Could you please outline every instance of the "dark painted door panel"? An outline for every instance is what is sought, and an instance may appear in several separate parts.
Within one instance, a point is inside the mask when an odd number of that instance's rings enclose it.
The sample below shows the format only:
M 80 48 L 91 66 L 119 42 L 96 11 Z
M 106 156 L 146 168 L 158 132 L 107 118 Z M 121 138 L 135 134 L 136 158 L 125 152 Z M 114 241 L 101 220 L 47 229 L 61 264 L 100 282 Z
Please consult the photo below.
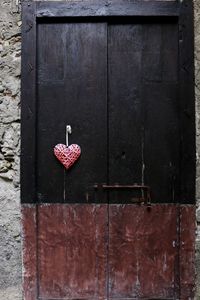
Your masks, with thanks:
M 109 67 L 108 72 L 109 88 L 108 92 L 109 98 L 109 172 L 109 183 L 113 184 L 117 183 L 123 185 L 137 183 L 142 183 L 142 178 L 143 172 L 142 167 L 143 151 L 142 147 L 143 125 L 141 82 L 142 47 L 143 46 L 142 37 L 143 26 L 138 24 L 113 24 L 108 26 L 108 63 Z M 130 201 L 130 195 L 135 193 L 128 193 L 126 189 L 121 192 L 117 191 L 110 192 L 109 199 L 110 202 Z
M 72 202 L 79 203 L 86 202 L 88 189 L 91 186 L 96 182 L 104 182 L 107 174 L 107 96 L 107 27 L 105 23 L 98 23 L 42 24 L 38 25 L 38 95 L 37 158 L 37 196 L 39 202 Z M 82 153 L 80 158 L 70 171 L 65 172 L 64 168 L 53 155 L 53 149 L 56 144 L 61 143 L 65 143 L 65 133 L 67 123 L 72 126 L 72 134 L 69 138 L 70 144 L 75 143 L 81 145 Z
M 109 183 L 131 184 L 136 183 L 144 183 L 150 186 L 152 190 L 153 202 L 173 203 L 180 200 L 180 145 L 181 141 L 180 130 L 180 111 L 178 93 L 178 25 L 174 23 L 150 24 L 113 24 L 108 26 L 108 59 L 109 69 L 108 73 L 109 89 L 109 171 Z M 123 193 L 110 193 L 110 202 L 118 202 L 131 200 L 129 194 L 123 191 Z
M 95 193 L 93 187 L 95 183 L 118 184 L 122 185 L 135 183 L 149 185 L 152 190 L 153 202 L 175 203 L 180 200 L 180 168 L 181 146 L 180 123 L 180 109 L 178 93 L 178 23 L 151 23 L 132 24 L 126 23 L 42 23 L 38 25 L 38 52 L 37 147 L 37 198 L 39 202 L 71 202 L 75 203 L 90 202 L 106 202 L 107 192 Z M 65 143 L 65 132 L 66 124 L 71 124 L 73 133 L 70 137 L 70 143 L 80 144 L 82 151 L 81 157 L 71 170 L 66 172 L 63 167 L 56 159 L 53 154 L 53 147 L 58 143 Z M 124 189 L 122 193 L 118 191 L 109 192 L 109 201 L 114 203 L 129 202 L 131 198 L 140 196 L 141 192 L 129 192 Z M 55 43 L 50 45 L 53 38 Z
M 22 95 L 22 124 L 21 195 L 23 203 L 83 203 L 107 202 L 108 193 L 111 202 L 130 201 L 130 196 L 125 191 L 121 194 L 100 192 L 94 193 L 93 184 L 131 184 L 136 183 L 148 185 L 152 188 L 152 202 L 157 203 L 180 203 L 195 204 L 195 113 L 193 61 L 193 9 L 192 2 L 187 0 L 183 3 L 172 1 L 149 2 L 144 1 L 122 2 L 117 0 L 108 5 L 97 2 L 75 3 L 33 2 L 23 4 Z M 70 171 L 66 172 L 53 155 L 53 146 L 58 143 L 65 143 L 65 128 L 69 122 L 74 133 L 70 136 L 70 143 L 79 143 L 82 148 L 82 156 Z

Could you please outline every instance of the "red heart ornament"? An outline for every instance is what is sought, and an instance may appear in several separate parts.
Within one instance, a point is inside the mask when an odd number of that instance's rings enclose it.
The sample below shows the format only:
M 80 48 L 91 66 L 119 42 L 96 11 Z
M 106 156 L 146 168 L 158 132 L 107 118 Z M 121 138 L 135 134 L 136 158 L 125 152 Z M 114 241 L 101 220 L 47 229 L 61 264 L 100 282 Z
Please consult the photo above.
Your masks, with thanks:
M 68 169 L 74 164 L 81 154 L 81 149 L 79 145 L 75 144 L 73 144 L 68 147 L 66 145 L 62 144 L 57 144 L 54 148 L 54 153 L 58 160 L 63 164 L 66 169 Z

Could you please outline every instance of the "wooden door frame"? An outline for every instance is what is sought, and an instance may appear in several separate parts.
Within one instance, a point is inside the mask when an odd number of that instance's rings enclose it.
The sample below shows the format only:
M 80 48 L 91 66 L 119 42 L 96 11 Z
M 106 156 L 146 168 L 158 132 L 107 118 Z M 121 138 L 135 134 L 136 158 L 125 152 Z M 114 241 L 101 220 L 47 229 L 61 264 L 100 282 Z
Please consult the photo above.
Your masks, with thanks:
M 179 101 L 181 124 L 181 197 L 180 201 L 182 204 L 193 203 L 193 205 L 176 205 L 179 211 L 179 215 L 177 227 L 180 231 L 179 244 L 179 262 L 180 278 L 175 279 L 180 282 L 179 299 L 186 299 L 193 297 L 194 289 L 194 263 L 195 219 L 195 112 L 194 89 L 194 56 L 193 4 L 191 0 L 175 1 L 127 1 L 117 0 L 100 2 L 95 0 L 83 1 L 71 0 L 68 2 L 41 2 L 23 1 L 22 6 L 22 87 L 21 105 L 22 117 L 21 134 L 22 138 L 21 159 L 21 200 L 24 204 L 22 208 L 23 242 L 24 286 L 24 300 L 38 300 L 37 255 L 38 239 L 38 212 L 43 205 L 35 205 L 37 156 L 36 158 L 36 133 L 37 111 L 36 107 L 37 91 L 36 87 L 37 81 L 36 69 L 37 67 L 37 23 L 47 18 L 60 18 L 93 17 L 99 18 L 112 16 L 142 17 L 177 18 L 179 26 L 179 80 L 180 84 L 179 93 Z

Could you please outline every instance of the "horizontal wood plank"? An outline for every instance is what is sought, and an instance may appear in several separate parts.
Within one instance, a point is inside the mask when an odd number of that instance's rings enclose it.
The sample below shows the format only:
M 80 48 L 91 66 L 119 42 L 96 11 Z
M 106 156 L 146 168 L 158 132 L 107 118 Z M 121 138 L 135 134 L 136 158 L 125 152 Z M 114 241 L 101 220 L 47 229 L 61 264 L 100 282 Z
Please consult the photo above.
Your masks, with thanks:
M 131 2 L 119 0 L 120 1 L 104 1 L 100 2 L 95 0 L 94 2 L 90 0 L 85 2 L 81 1 L 74 0 L 67 2 L 43 2 L 41 1 L 37 2 L 37 11 L 36 15 L 41 18 L 44 17 L 72 17 L 107 16 L 171 16 L 179 16 L 179 4 L 175 1 L 131 1 Z

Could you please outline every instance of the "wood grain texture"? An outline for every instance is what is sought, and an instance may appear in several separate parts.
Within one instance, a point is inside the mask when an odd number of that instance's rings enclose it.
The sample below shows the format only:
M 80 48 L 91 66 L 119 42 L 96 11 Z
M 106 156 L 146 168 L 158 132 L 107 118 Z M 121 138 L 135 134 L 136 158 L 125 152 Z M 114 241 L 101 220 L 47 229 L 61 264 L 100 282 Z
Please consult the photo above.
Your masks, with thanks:
M 196 277 L 195 270 L 195 255 L 196 223 L 196 211 L 195 206 L 189 206 L 183 205 L 180 209 L 180 300 L 194 299 L 195 291 L 195 281 Z
M 178 16 L 179 12 L 179 4 L 175 1 L 126 1 L 120 0 L 116 1 L 94 1 L 78 2 L 73 0 L 67 3 L 65 2 L 47 2 L 47 3 L 40 1 L 37 2 L 37 17 L 43 18 L 44 17 L 64 17 L 68 16 L 72 17 L 83 16 L 96 16 L 100 17 L 105 16 L 165 16 Z
M 63 112 L 65 108 L 64 104 L 66 103 L 65 92 L 64 69 L 65 65 L 64 60 L 65 45 L 64 28 L 61 24 L 38 24 L 37 34 L 38 38 L 38 47 L 37 51 L 38 55 L 37 64 L 37 75 L 38 79 L 37 84 L 37 141 L 36 145 L 37 159 L 37 171 L 36 175 L 37 181 L 37 191 L 36 198 L 38 202 L 43 202 L 47 199 L 53 201 L 58 201 L 62 202 L 64 198 L 64 168 L 56 159 L 53 153 L 54 146 L 59 143 L 65 143 L 65 126 Z
M 35 7 L 35 2 L 29 3 L 24 2 L 22 6 L 22 55 L 21 78 L 21 90 L 22 88 L 21 97 L 21 162 L 21 201 L 30 203 L 35 202 L 35 154 L 36 132 L 36 86 L 36 30 Z
M 141 83 L 142 33 L 142 25 L 138 24 L 108 24 L 108 83 L 108 127 L 109 139 L 108 143 L 109 153 L 109 167 L 108 171 L 110 184 L 120 183 L 125 184 L 142 183 L 142 129 L 143 123 L 142 112 Z M 115 191 L 109 193 L 109 199 L 110 203 L 119 201 L 130 201 L 130 196 L 128 191 L 124 190 L 120 193 Z M 132 192 L 132 196 L 137 196 Z
M 182 203 L 195 203 L 195 187 L 196 169 L 195 124 L 195 116 L 194 75 L 194 26 L 193 22 L 194 18 L 193 13 L 193 1 L 186 0 L 181 3 L 179 22 L 179 76 L 180 80 L 179 87 L 180 116 L 181 124 L 181 190 L 181 198 Z
M 61 202 L 76 203 L 91 202 L 96 203 L 100 201 L 106 203 L 107 197 L 106 193 L 93 194 L 92 186 L 96 183 L 145 183 L 151 187 L 153 202 L 176 203 L 194 203 L 195 169 L 195 139 L 193 73 L 193 58 L 191 54 L 193 45 L 192 24 L 192 7 L 187 0 L 181 4 L 167 1 L 161 2 L 134 2 L 123 4 L 128 11 L 130 5 L 138 14 L 151 8 L 151 18 L 146 17 L 133 19 L 113 17 L 106 19 L 66 19 L 53 18 L 66 10 L 74 16 L 71 7 L 86 11 L 89 4 L 77 3 L 57 3 L 51 2 L 25 3 L 23 7 L 24 14 L 23 29 L 22 98 L 22 158 L 21 162 L 22 194 L 22 202 Z M 65 143 L 65 127 L 70 122 L 74 130 L 69 142 L 79 143 L 82 148 L 82 156 L 73 168 L 67 174 L 53 155 L 52 150 L 56 143 Z M 39 9 L 53 9 L 55 14 L 38 22 L 36 31 L 35 6 Z M 180 18 L 159 18 L 161 10 L 165 8 L 167 12 L 167 7 L 180 8 Z M 118 202 L 131 196 L 115 193 L 110 194 L 110 201 Z M 122 2 L 105 3 L 106 7 L 118 7 Z M 37 35 L 37 88 L 36 85 L 36 33 Z M 94 1 L 93 5 L 101 5 Z
M 181 142 L 180 131 L 180 111 L 178 97 L 178 23 L 164 24 L 146 24 L 143 28 L 143 37 L 144 43 L 142 60 L 143 64 L 143 71 L 142 91 L 144 118 L 144 133 L 143 142 L 144 152 L 143 156 L 144 172 L 144 181 L 152 188 L 152 198 L 153 202 L 165 202 L 174 203 L 180 201 L 180 146 Z
M 38 267 L 39 285 L 39 297 L 47 299 L 57 298 L 78 299 L 105 299 L 106 295 L 107 247 L 107 205 L 44 205 L 39 207 L 39 211 L 38 216 L 39 220 L 38 251 L 39 263 Z
M 109 82 L 108 87 L 108 113 L 109 119 L 108 123 L 109 141 L 109 180 L 111 184 L 116 183 L 124 184 L 138 182 L 143 182 L 152 188 L 153 202 L 168 202 L 172 203 L 180 201 L 180 146 L 181 142 L 180 133 L 180 108 L 177 100 L 178 94 L 178 26 L 177 22 L 167 23 L 163 22 L 159 23 L 154 21 L 140 24 L 127 24 L 113 23 L 108 25 L 108 62 L 109 66 L 108 75 Z M 130 201 L 131 195 L 126 191 L 122 193 L 116 192 L 110 193 L 110 202 Z
M 37 271 L 37 237 L 38 239 L 37 232 L 37 209 L 35 205 L 28 205 L 30 206 L 23 205 L 21 210 L 22 234 L 22 248 L 23 270 L 23 300 L 37 300 L 37 280 L 38 276 Z
M 38 107 L 37 112 L 38 116 L 37 137 L 38 135 L 37 148 L 37 194 L 39 202 L 95 202 L 95 198 L 89 199 L 86 195 L 95 182 L 104 182 L 107 175 L 107 76 L 106 68 L 107 64 L 107 33 L 106 24 L 86 23 L 70 23 L 42 24 L 38 25 Z M 69 136 L 69 144 L 75 143 L 81 146 L 82 152 L 81 156 L 72 169 L 66 172 L 63 167 L 56 159 L 53 154 L 53 149 L 56 144 L 61 143 L 65 143 L 66 124 L 70 124 L 72 128 L 72 135 Z
M 155 205 L 149 210 L 145 207 L 140 207 L 132 205 L 110 205 L 109 208 L 109 298 L 139 299 L 147 298 L 160 299 L 176 299 L 176 287 L 175 268 L 178 268 L 178 233 L 177 222 L 179 218 L 179 212 L 176 206 L 170 205 Z
M 154 204 L 149 211 L 145 206 L 127 205 L 91 205 L 81 204 L 77 205 L 63 204 L 42 204 L 22 207 L 24 285 L 24 300 L 49 299 L 98 299 L 102 300 L 106 298 L 112 299 L 177 299 L 184 300 L 193 299 L 195 279 L 194 265 L 195 255 L 195 206 L 184 205 Z M 37 297 L 37 285 L 39 294 Z
M 66 86 L 66 92 L 67 102 L 65 118 L 71 124 L 73 132 L 70 138 L 70 143 L 77 143 L 82 148 L 82 153 L 76 165 L 66 174 L 65 185 L 65 202 L 95 202 L 94 197 L 90 196 L 88 191 L 93 186 L 95 182 L 105 182 L 107 175 L 107 28 L 106 23 L 89 23 L 68 24 L 66 28 L 67 36 L 67 58 L 66 75 L 67 79 Z M 105 194 L 105 198 L 101 197 L 100 203 L 107 201 Z

